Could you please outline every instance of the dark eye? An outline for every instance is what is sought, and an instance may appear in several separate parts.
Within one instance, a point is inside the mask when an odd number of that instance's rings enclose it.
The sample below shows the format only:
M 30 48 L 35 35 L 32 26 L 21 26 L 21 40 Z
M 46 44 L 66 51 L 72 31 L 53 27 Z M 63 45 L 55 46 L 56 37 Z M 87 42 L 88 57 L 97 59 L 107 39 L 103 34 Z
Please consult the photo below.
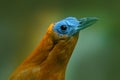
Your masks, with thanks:
M 67 26 L 63 25 L 59 27 L 62 29 L 60 30 L 66 30 L 67 28 Z

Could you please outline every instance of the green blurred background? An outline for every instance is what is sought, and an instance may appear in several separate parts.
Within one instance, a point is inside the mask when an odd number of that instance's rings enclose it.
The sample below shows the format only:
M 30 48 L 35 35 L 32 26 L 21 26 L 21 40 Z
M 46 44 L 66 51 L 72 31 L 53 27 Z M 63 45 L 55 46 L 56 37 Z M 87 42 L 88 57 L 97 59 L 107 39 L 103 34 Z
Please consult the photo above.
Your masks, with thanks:
M 69 16 L 73 16 L 78 18 L 85 17 L 89 17 L 94 16 L 99 18 L 98 22 L 92 26 L 80 32 L 80 36 L 79 40 L 68 65 L 66 75 L 66 80 L 120 80 L 120 0 L 66 0 L 53 0 L 49 1 L 45 0 L 0 0 L 0 80 L 7 80 L 10 75 L 17 66 L 28 56 L 31 51 L 33 51 L 38 44 L 44 34 L 45 34 L 46 30 L 50 23 L 55 22 Z

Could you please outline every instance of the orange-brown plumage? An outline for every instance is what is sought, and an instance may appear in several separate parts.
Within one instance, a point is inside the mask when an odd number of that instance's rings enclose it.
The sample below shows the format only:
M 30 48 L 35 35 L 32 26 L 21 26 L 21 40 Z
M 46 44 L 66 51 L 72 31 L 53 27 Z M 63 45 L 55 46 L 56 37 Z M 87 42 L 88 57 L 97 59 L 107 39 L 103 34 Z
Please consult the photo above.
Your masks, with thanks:
M 10 78 L 10 80 L 64 80 L 65 78 L 65 73 L 68 62 L 74 49 L 78 39 L 79 34 L 77 31 L 74 35 L 70 36 L 67 36 L 69 35 L 65 34 L 61 36 L 59 36 L 59 35 L 55 30 L 54 32 L 53 28 L 55 25 L 56 24 L 51 24 L 48 28 L 48 29 L 45 35 L 38 46 L 28 57 L 17 69 L 12 75 Z

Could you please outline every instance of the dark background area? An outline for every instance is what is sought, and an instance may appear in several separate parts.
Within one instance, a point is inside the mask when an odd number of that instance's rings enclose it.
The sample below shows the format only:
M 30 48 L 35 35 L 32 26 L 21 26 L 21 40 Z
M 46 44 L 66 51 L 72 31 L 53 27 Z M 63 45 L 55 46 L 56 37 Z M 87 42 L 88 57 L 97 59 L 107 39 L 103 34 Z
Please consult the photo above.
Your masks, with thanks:
M 77 45 L 69 62 L 66 74 L 66 80 L 120 80 L 120 16 L 120 0 L 66 0 L 53 0 L 49 1 L 45 0 L 0 0 L 0 80 L 7 80 L 10 75 L 16 68 L 35 48 L 38 44 L 44 34 L 45 34 L 46 30 L 50 23 L 53 23 L 64 18 L 69 16 L 73 16 L 78 18 L 85 17 L 90 17 L 94 16 L 99 18 L 98 22 L 92 26 L 80 32 L 80 37 L 78 41 Z

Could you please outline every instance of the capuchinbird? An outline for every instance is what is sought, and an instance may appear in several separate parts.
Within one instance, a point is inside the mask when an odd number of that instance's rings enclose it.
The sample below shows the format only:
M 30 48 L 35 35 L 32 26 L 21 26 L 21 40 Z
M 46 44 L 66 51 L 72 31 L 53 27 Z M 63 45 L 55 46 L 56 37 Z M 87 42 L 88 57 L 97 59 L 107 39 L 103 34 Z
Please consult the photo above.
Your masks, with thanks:
M 10 80 L 65 80 L 65 73 L 68 62 L 74 49 L 78 39 L 80 30 L 81 30 L 93 24 L 97 21 L 97 18 L 95 17 L 89 17 L 78 19 L 77 19 L 74 17 L 68 17 L 64 19 L 55 23 L 51 24 L 50 25 L 45 35 L 42 39 L 39 45 L 38 46 L 23 62 L 15 71 L 10 78 Z

